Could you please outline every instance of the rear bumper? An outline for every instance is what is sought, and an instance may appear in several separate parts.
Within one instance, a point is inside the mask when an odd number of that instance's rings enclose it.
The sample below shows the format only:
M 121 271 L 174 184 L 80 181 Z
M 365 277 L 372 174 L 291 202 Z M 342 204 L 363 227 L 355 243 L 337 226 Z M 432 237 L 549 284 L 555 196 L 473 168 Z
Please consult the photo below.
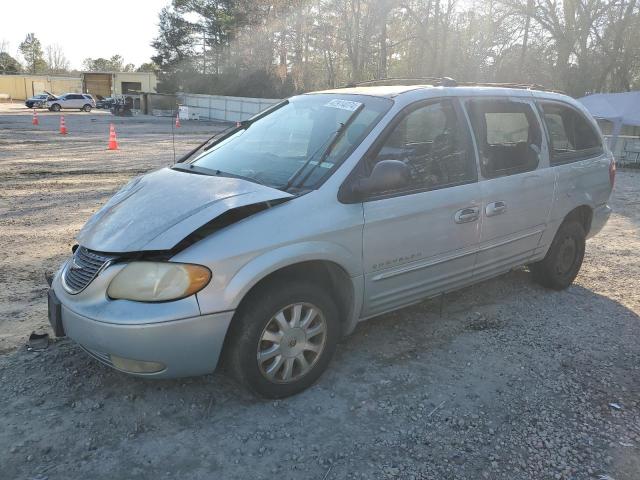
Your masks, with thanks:
M 587 237 L 590 238 L 594 236 L 600 232 L 607 222 L 610 216 L 612 211 L 611 207 L 607 204 L 603 204 L 595 208 L 594 211 L 590 229 Z
M 73 311 L 63 305 L 61 313 L 63 326 L 67 336 L 74 340 L 95 358 L 112 367 L 133 375 L 158 378 L 169 378 L 200 375 L 213 372 L 216 368 L 228 327 L 234 312 L 232 311 L 156 323 L 138 324 L 117 324 L 95 321 Z M 116 367 L 111 360 L 111 355 L 132 360 L 160 363 L 166 368 L 154 373 L 136 373 Z

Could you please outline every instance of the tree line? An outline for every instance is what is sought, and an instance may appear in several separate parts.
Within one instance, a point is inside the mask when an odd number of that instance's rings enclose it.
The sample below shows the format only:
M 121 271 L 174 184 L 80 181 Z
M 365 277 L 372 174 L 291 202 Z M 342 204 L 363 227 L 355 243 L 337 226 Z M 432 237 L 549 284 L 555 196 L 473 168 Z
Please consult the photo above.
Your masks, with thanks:
M 28 33 L 24 41 L 20 43 L 18 49 L 23 60 L 22 62 L 9 53 L 9 43 L 5 40 L 0 41 L 0 74 L 28 73 L 33 74 L 63 74 L 77 72 L 70 68 L 70 63 L 66 57 L 61 46 L 57 44 L 47 45 L 44 49 L 39 39 L 32 33 Z M 126 63 L 121 55 L 116 54 L 108 58 L 85 58 L 82 64 L 82 71 L 108 71 L 123 72 L 146 71 L 156 71 L 156 66 L 151 62 L 145 63 L 137 68 L 132 63 Z
M 639 87 L 640 77 L 640 0 L 227 0 L 175 0 L 159 13 L 159 32 L 152 44 L 157 53 L 152 59 L 160 71 L 160 88 L 165 91 L 277 97 L 369 79 L 396 77 L 452 77 L 459 81 L 533 83 L 565 91 L 574 96 L 603 91 L 624 91 Z

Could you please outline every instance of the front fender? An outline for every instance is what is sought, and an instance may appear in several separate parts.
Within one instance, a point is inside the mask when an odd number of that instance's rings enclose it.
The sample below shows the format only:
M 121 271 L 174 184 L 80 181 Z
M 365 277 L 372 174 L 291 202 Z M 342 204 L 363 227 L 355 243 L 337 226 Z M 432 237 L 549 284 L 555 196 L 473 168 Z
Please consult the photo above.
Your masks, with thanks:
M 227 285 L 224 291 L 224 302 L 231 309 L 235 309 L 250 289 L 268 275 L 282 268 L 308 261 L 327 261 L 332 262 L 344 269 L 348 276 L 352 278 L 361 274 L 361 263 L 359 258 L 354 258 L 352 252 L 340 245 L 334 243 L 317 241 L 311 241 L 296 244 L 283 246 L 266 252 L 254 258 L 237 271 Z
M 227 310 L 235 310 L 246 295 L 255 285 L 270 274 L 285 267 L 308 261 L 325 261 L 334 263 L 345 271 L 351 280 L 354 294 L 351 317 L 359 317 L 363 291 L 363 283 L 361 257 L 353 253 L 343 246 L 335 243 L 322 241 L 309 241 L 279 247 L 265 252 L 253 258 L 236 271 L 222 290 L 217 292 L 204 290 L 198 294 L 198 301 L 203 313 Z M 348 324 L 356 323 L 354 318 L 349 318 Z

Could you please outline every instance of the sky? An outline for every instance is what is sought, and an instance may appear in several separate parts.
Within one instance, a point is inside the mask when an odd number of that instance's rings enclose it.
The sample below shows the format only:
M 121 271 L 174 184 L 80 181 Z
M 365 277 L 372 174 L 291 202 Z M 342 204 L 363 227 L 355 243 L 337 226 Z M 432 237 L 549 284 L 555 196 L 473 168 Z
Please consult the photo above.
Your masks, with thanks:
M 126 63 L 132 63 L 138 66 L 142 63 L 149 62 L 154 52 L 150 44 L 158 32 L 158 14 L 163 7 L 169 4 L 172 0 L 110 0 L 106 1 L 86 0 L 64 0 L 56 2 L 40 0 L 4 0 L 0 9 L 0 41 L 6 40 L 9 44 L 8 52 L 23 63 L 23 59 L 18 53 L 18 47 L 28 33 L 33 33 L 41 41 L 43 52 L 48 44 L 58 44 L 69 61 L 71 68 L 80 69 L 84 59 L 101 57 L 108 58 L 116 54 L 123 56 Z

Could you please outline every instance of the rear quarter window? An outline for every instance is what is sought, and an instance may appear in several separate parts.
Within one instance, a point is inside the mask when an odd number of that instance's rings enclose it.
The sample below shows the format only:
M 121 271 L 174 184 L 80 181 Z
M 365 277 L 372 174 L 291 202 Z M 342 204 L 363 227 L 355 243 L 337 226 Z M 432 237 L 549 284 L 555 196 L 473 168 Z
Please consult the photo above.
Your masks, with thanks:
M 554 102 L 539 102 L 549 137 L 551 162 L 556 164 L 569 162 L 601 154 L 603 150 L 599 134 L 593 125 L 582 113 L 570 106 Z

